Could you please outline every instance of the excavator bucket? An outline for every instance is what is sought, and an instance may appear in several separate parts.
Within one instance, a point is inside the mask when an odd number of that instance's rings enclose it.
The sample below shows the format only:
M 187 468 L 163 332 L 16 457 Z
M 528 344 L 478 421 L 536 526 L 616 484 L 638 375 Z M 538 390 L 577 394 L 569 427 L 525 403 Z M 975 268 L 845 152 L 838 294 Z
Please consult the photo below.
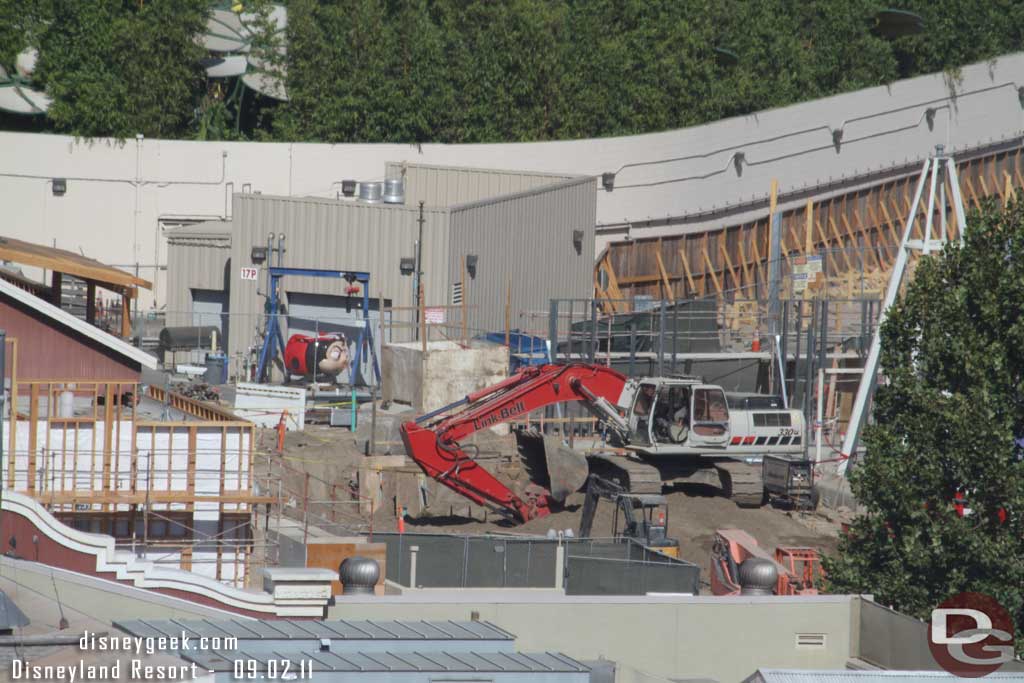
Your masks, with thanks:
M 550 490 L 552 499 L 562 502 L 571 494 L 580 489 L 585 483 L 589 474 L 588 464 L 585 455 L 566 446 L 557 438 L 543 437 L 549 479 L 551 483 Z
M 517 432 L 518 444 L 532 482 L 548 490 L 552 499 L 561 503 L 571 494 L 579 490 L 586 482 L 589 472 L 585 455 L 565 446 L 560 438 L 543 435 L 532 432 Z

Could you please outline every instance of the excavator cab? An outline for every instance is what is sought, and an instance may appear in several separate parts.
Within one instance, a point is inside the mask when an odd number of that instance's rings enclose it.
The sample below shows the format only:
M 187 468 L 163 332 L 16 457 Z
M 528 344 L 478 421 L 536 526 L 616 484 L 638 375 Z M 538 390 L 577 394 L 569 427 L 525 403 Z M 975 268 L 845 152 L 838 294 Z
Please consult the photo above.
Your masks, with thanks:
M 629 538 L 652 550 L 674 557 L 679 556 L 679 545 L 676 539 L 668 537 L 668 510 L 666 496 L 651 494 L 629 494 L 615 483 L 592 474 L 588 477 L 578 536 L 582 538 L 590 538 L 598 504 L 601 498 L 612 502 L 615 507 L 613 534 L 615 538 Z
M 640 445 L 650 445 L 652 441 L 652 431 L 656 405 L 658 403 L 657 386 L 654 382 L 642 382 L 637 389 L 634 396 L 629 415 L 629 443 Z
M 632 539 L 650 549 L 672 557 L 679 557 L 679 545 L 677 540 L 668 537 L 668 514 L 667 501 L 664 495 L 618 494 L 616 498 L 616 509 L 612 535 L 617 538 L 623 537 Z M 622 520 L 620 531 L 620 516 Z

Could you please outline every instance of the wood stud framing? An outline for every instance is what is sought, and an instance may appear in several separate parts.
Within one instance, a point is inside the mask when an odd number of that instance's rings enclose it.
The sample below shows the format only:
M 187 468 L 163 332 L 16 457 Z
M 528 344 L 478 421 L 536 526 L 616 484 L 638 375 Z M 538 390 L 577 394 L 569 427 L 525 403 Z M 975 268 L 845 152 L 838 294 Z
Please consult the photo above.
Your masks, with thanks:
M 711 295 L 728 299 L 756 298 L 757 293 L 767 291 L 767 261 L 771 239 L 768 215 L 751 222 L 700 233 L 664 236 L 610 244 L 595 268 L 604 272 L 608 286 L 603 290 L 595 286 L 599 298 L 616 301 L 621 312 L 624 300 L 640 294 L 675 299 Z M 791 262 L 793 255 L 806 255 L 825 251 L 827 273 L 840 276 L 860 270 L 862 248 L 865 272 L 887 271 L 891 266 L 904 226 L 916 176 L 908 176 L 868 188 L 806 204 L 783 213 L 779 234 L 783 258 Z M 1024 185 L 1024 160 L 1019 149 L 959 162 L 958 173 L 967 210 L 980 207 L 984 199 L 991 196 L 1004 203 Z M 914 234 L 919 238 L 923 224 L 923 208 L 914 221 Z M 951 235 L 957 229 L 951 213 L 946 220 Z M 679 254 L 679 264 L 663 254 Z
M 86 513 L 109 514 L 153 510 L 194 512 L 198 502 L 215 503 L 223 517 L 227 505 L 230 513 L 249 513 L 256 505 L 276 503 L 276 498 L 254 494 L 255 426 L 225 411 L 172 393 L 169 403 L 189 416 L 183 421 L 143 421 L 135 414 L 134 399 L 141 386 L 134 382 L 59 379 L 24 381 L 17 379 L 17 338 L 8 338 L 11 409 L 5 487 L 26 493 L 57 513 L 79 513 L 81 504 L 91 507 Z M 200 432 L 219 432 L 221 440 L 219 469 L 199 472 Z M 91 404 L 91 411 L 71 417 L 59 417 L 58 408 L 61 394 L 68 391 Z M 197 495 L 197 476 L 220 477 L 215 495 Z M 167 477 L 153 478 L 154 469 L 166 454 Z M 190 563 L 190 545 L 182 542 L 182 567 Z M 122 428 L 131 428 L 130 446 L 120 443 Z M 174 444 L 174 434 L 185 434 L 185 444 Z M 184 472 L 174 471 L 175 457 L 184 464 Z M 128 472 L 121 472 L 121 458 L 131 462 Z M 149 438 L 141 454 L 139 444 L 141 434 Z M 152 386 L 149 391 L 163 399 L 162 390 Z M 18 442 L 18 431 L 21 424 L 25 443 Z M 237 439 L 237 447 L 228 449 L 228 439 Z M 237 458 L 237 467 L 229 468 L 230 458 Z M 152 445 L 164 441 L 160 454 Z

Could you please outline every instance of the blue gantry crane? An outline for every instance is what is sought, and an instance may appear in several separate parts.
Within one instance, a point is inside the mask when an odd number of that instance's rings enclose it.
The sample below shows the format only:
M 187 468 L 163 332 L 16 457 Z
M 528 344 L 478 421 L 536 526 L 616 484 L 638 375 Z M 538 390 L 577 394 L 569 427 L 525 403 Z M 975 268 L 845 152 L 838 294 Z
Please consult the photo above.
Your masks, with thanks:
M 369 316 L 369 288 L 370 276 L 368 272 L 345 270 L 335 270 L 268 266 L 267 324 L 257 369 L 257 381 L 262 382 L 268 381 L 270 365 L 273 360 L 283 354 L 285 346 L 280 324 L 280 281 L 282 277 L 289 276 L 332 278 L 345 280 L 353 288 L 357 282 L 361 284 L 363 325 L 360 331 L 351 368 L 353 384 L 367 346 L 372 360 L 375 379 L 380 383 L 380 370 L 373 342 Z

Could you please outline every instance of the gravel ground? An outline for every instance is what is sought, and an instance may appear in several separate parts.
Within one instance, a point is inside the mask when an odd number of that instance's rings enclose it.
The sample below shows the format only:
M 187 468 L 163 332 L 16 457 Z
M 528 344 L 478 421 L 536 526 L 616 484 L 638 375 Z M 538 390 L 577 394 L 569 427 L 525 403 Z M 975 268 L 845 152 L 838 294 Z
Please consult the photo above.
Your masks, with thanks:
M 799 513 L 771 506 L 754 509 L 742 509 L 719 495 L 716 488 L 700 485 L 681 485 L 667 491 L 669 534 L 680 541 L 680 556 L 707 569 L 713 534 L 719 528 L 740 528 L 754 536 L 763 547 L 771 552 L 778 545 L 814 547 L 824 554 L 834 552 L 840 525 L 819 514 Z M 344 430 L 310 426 L 303 432 L 287 433 L 282 461 L 289 466 L 283 478 L 284 489 L 295 498 L 301 498 L 304 487 L 304 471 L 311 474 L 310 499 L 324 500 L 330 497 L 326 481 L 337 485 L 335 495 L 340 499 L 347 497 L 347 488 L 363 455 L 357 451 L 353 435 Z M 578 493 L 569 497 L 563 509 L 525 524 L 512 524 L 496 516 L 489 516 L 489 521 L 453 516 L 425 517 L 407 521 L 407 529 L 429 533 L 480 534 L 489 533 L 543 535 L 550 529 L 578 529 L 584 495 Z M 614 510 L 610 502 L 601 501 L 595 518 L 593 536 L 611 536 Z M 374 530 L 395 530 L 397 522 L 389 510 L 380 510 L 374 520 Z M 262 435 L 262 442 L 269 447 L 275 444 L 276 436 L 267 429 Z

